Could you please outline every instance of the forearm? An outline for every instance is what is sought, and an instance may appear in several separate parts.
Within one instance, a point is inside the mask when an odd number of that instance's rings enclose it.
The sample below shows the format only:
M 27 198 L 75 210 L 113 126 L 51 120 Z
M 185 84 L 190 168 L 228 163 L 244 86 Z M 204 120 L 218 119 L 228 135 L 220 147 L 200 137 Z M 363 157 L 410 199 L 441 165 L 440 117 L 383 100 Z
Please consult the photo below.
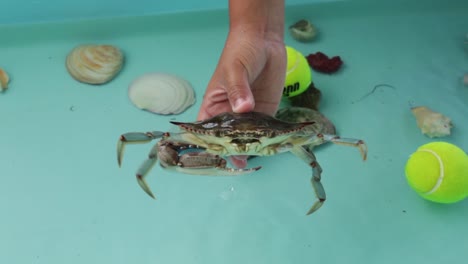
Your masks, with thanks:
M 266 38 L 283 42 L 284 32 L 284 0 L 229 0 L 230 32 L 237 31 L 249 34 L 258 34 Z

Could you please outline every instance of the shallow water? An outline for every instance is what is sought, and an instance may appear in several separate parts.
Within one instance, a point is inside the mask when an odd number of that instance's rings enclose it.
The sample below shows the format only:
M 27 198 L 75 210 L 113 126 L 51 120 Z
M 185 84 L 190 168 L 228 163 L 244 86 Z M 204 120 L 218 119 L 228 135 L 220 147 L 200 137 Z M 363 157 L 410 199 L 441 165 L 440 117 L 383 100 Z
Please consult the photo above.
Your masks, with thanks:
M 68 23 L 0 26 L 0 64 L 11 76 L 10 90 L 0 95 L 1 136 L 0 141 L 0 263 L 277 263 L 421 263 L 460 262 L 467 258 L 467 200 L 451 205 L 439 205 L 422 200 L 408 187 L 404 175 L 404 166 L 408 157 L 418 146 L 435 140 L 422 135 L 410 110 L 410 106 L 425 105 L 452 118 L 455 127 L 451 136 L 442 139 L 468 150 L 466 114 L 468 110 L 468 88 L 462 85 L 462 75 L 468 71 L 468 51 L 464 41 L 468 26 L 468 3 L 449 1 L 436 5 L 375 5 L 340 2 L 293 7 L 287 10 L 287 26 L 302 17 L 311 20 L 320 30 L 319 40 L 308 44 L 296 43 L 287 33 L 286 42 L 305 54 L 321 51 L 329 55 L 340 55 L 346 65 L 337 74 L 328 75 L 312 72 L 314 83 L 323 93 L 322 112 L 334 122 L 340 135 L 364 139 L 369 147 L 368 161 L 362 162 L 356 149 L 332 145 L 322 146 L 314 151 L 323 169 L 322 179 L 328 198 L 324 206 L 312 216 L 304 216 L 315 199 L 310 184 L 310 168 L 291 154 L 253 159 L 249 166 L 263 166 L 262 170 L 250 175 L 222 178 L 194 176 L 165 172 L 158 166 L 152 170 L 148 181 L 159 200 L 149 199 L 136 183 L 134 173 L 150 149 L 151 144 L 128 147 L 121 170 L 117 167 L 115 147 L 119 134 L 130 131 L 170 130 L 169 120 L 191 121 L 195 119 L 205 87 L 216 65 L 227 31 L 227 13 L 221 11 L 81 21 Z M 197 103 L 179 116 L 158 116 L 136 109 L 127 99 L 127 86 L 137 76 L 150 71 L 163 71 L 177 74 L 189 80 L 197 91 Z M 65 55 L 75 46 L 83 43 L 109 43 L 121 47 L 126 55 L 126 65 L 118 77 L 107 85 L 89 86 L 73 81 L 64 68 Z M 382 86 L 369 94 L 380 83 L 394 87 Z

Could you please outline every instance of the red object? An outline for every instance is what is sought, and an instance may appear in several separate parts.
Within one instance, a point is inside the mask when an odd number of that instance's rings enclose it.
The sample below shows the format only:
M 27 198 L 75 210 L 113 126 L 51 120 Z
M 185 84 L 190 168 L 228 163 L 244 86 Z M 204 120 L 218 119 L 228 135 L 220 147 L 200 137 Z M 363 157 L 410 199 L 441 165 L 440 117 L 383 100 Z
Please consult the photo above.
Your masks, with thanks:
M 340 57 L 341 56 L 335 56 L 331 58 L 328 57 L 328 56 L 321 52 L 316 52 L 318 53 L 308 55 L 306 58 L 309 64 L 314 70 L 325 73 L 332 73 L 336 72 L 340 68 L 343 63 L 343 62 Z

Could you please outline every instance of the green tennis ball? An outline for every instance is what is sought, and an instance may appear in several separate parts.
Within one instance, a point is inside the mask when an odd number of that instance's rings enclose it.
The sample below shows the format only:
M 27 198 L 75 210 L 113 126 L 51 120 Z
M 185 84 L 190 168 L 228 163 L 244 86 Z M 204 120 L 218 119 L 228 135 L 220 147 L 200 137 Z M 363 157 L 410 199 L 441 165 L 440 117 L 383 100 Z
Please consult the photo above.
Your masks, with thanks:
M 311 72 L 309 65 L 305 57 L 301 53 L 294 49 L 286 45 L 287 59 L 287 66 L 285 82 L 283 93 L 283 97 L 291 97 L 296 96 L 302 93 L 307 90 L 312 81 Z
M 454 203 L 464 199 L 468 194 L 468 156 L 463 150 L 452 144 L 444 142 L 433 142 L 421 146 L 410 157 L 407 162 L 405 170 L 408 183 L 419 195 L 428 200 L 440 203 Z

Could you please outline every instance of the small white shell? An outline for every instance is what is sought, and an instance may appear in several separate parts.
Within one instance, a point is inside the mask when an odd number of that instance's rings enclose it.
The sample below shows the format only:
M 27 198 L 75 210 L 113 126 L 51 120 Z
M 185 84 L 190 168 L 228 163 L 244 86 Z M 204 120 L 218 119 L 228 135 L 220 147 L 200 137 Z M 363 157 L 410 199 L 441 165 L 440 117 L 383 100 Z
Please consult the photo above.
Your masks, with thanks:
M 453 125 L 451 119 L 424 106 L 412 107 L 411 110 L 416 118 L 418 127 L 421 129 L 422 133 L 426 135 L 431 138 L 436 137 L 441 137 L 445 136 L 450 135 Z
M 122 68 L 123 62 L 123 54 L 117 47 L 110 45 L 80 45 L 72 50 L 67 57 L 66 62 L 66 66 L 68 71 L 72 77 L 81 82 L 91 84 L 102 84 L 107 82 L 114 78 Z
M 169 114 L 178 114 L 184 111 L 189 107 L 195 103 L 195 92 L 189 82 L 174 75 L 165 73 L 148 73 L 139 77 L 132 82 L 129 87 L 128 94 L 131 101 L 136 107 L 158 114 L 168 115 Z
M 303 19 L 298 21 L 289 27 L 290 34 L 291 34 L 293 38 L 301 42 L 308 42 L 314 39 L 317 34 L 317 30 L 312 23 L 311 23 L 307 20 Z
M 2 92 L 6 90 L 8 88 L 9 78 L 8 74 L 1 68 L 0 69 L 0 92 Z

